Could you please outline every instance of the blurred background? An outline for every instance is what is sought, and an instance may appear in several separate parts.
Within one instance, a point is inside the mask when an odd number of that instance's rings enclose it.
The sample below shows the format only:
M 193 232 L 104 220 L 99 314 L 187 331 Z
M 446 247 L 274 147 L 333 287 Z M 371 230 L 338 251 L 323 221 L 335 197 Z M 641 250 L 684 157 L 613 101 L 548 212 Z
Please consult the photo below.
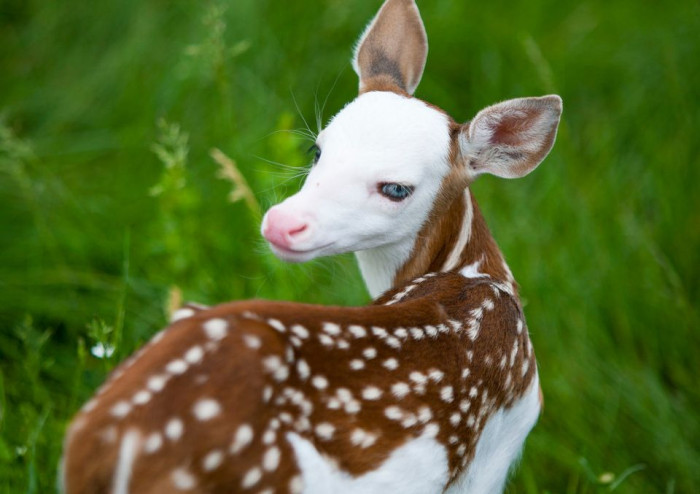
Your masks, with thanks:
M 357 81 L 349 62 L 353 43 L 380 5 L 380 0 L 214 1 L 112 0 L 88 1 L 0 0 L 0 409 L 0 492 L 52 493 L 66 422 L 117 364 L 165 324 L 168 312 L 184 299 L 210 304 L 255 297 L 348 305 L 370 301 L 351 255 L 300 266 L 284 265 L 270 254 L 258 232 L 261 212 L 298 188 L 309 158 L 306 130 L 315 131 L 356 94 Z M 508 493 L 691 493 L 700 489 L 700 313 L 700 138 L 700 3 L 690 0 L 659 3 L 631 0 L 519 1 L 419 0 L 430 40 L 429 62 L 417 96 L 443 107 L 458 121 L 467 121 L 482 107 L 507 98 L 557 93 L 564 98 L 564 117 L 553 153 L 535 173 L 515 182 L 486 177 L 474 184 L 474 193 L 519 282 L 539 363 L 546 404 Z

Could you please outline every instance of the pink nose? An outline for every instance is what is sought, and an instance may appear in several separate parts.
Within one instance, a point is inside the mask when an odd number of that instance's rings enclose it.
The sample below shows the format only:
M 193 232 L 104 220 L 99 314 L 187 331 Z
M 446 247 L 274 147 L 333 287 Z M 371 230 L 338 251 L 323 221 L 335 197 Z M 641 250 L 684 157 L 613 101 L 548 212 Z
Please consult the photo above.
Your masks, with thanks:
M 287 214 L 276 208 L 273 208 L 268 211 L 262 234 L 268 241 L 276 246 L 289 249 L 294 241 L 301 234 L 308 229 L 308 224 L 298 217 Z

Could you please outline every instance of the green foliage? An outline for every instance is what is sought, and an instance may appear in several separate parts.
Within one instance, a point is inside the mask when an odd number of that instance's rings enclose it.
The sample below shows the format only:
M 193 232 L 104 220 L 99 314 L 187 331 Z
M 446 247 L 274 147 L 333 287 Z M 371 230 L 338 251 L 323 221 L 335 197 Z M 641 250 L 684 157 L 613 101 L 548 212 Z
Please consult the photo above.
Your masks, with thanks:
M 271 255 L 258 234 L 261 211 L 298 188 L 309 160 L 305 153 L 318 126 L 352 97 L 358 84 L 348 62 L 353 41 L 381 2 L 303 1 L 277 3 L 255 0 L 162 3 L 153 1 L 105 0 L 94 4 L 8 0 L 0 4 L 0 246 L 0 492 L 52 492 L 65 424 L 117 364 L 164 325 L 168 309 L 181 298 L 209 303 L 256 297 L 351 305 L 366 303 L 367 297 L 351 256 L 304 265 L 283 265 Z M 439 0 L 420 3 L 432 45 L 427 70 L 418 94 L 464 122 L 486 105 L 507 98 L 556 92 L 564 97 L 564 121 L 553 153 L 535 174 L 513 183 L 486 177 L 474 185 L 475 194 L 521 285 L 547 405 L 508 492 L 586 494 L 590 493 L 693 492 L 700 483 L 700 393 L 697 386 L 700 315 L 700 227 L 699 164 L 700 6 L 691 0 L 646 6 L 632 0 L 568 2 L 545 0 L 482 3 Z

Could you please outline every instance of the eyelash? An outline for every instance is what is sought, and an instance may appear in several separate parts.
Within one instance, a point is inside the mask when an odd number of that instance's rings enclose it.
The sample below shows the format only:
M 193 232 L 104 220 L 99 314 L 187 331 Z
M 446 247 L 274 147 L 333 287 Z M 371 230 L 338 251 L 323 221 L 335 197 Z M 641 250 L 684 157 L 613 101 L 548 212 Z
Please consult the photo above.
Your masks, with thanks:
M 394 202 L 400 202 L 408 198 L 414 191 L 416 187 L 395 183 L 378 183 L 378 189 L 379 193 L 388 199 Z
M 315 165 L 319 160 L 321 156 L 321 149 L 317 144 L 313 144 L 307 151 L 307 153 L 312 154 L 313 154 L 313 158 L 312 163 Z

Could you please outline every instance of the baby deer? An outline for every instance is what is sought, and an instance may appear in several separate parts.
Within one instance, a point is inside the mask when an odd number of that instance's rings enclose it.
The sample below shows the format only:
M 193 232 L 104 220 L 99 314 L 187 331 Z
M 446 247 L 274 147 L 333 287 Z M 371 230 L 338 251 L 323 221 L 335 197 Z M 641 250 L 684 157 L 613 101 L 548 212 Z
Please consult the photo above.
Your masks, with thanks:
M 359 96 L 336 115 L 317 138 L 313 166 L 301 191 L 266 212 L 261 231 L 278 257 L 295 262 L 354 250 L 374 303 L 365 307 L 331 307 L 267 301 L 234 302 L 210 308 L 187 307 L 177 312 L 177 320 L 120 367 L 75 417 L 64 440 L 63 481 L 66 493 L 315 493 L 501 493 L 509 470 L 540 413 L 541 399 L 536 363 L 514 279 L 467 186 L 483 172 L 511 179 L 528 174 L 546 157 L 554 142 L 563 103 L 558 96 L 509 100 L 484 109 L 465 125 L 455 122 L 445 112 L 412 96 L 422 75 L 427 53 L 426 33 L 414 0 L 387 0 L 357 43 L 353 64 L 359 78 Z

